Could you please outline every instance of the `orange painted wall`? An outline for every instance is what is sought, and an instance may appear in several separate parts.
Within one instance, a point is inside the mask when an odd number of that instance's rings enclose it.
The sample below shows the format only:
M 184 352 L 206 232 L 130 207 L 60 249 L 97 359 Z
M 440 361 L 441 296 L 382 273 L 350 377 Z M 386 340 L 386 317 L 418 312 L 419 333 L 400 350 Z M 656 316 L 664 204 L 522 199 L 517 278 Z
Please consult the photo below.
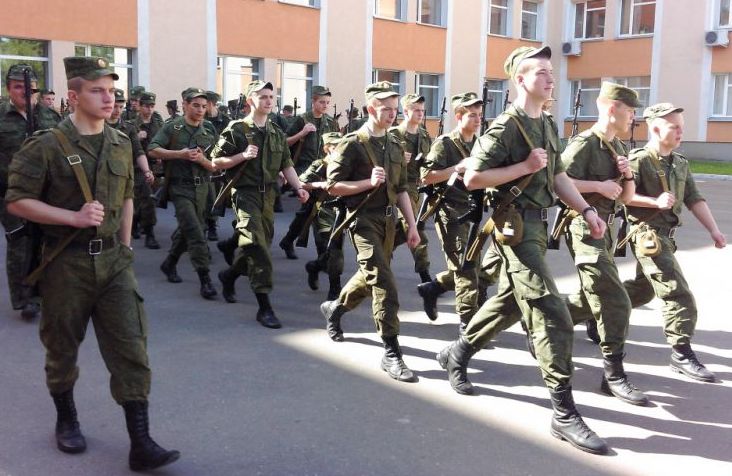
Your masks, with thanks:
M 43 2 L 26 1 L 4 6 L 0 15 L 0 36 L 45 40 L 56 40 L 108 46 L 137 47 L 137 0 L 116 0 L 112 3 L 100 2 L 90 2 L 86 0 L 47 0 Z
M 707 133 L 706 142 L 721 142 L 728 143 L 732 142 L 732 123 L 728 122 L 707 122 Z
M 415 71 L 429 73 L 444 73 L 446 42 L 446 30 L 442 28 L 426 26 L 413 23 L 404 23 L 374 18 L 373 25 L 373 44 L 372 63 L 374 68 Z
M 636 123 L 637 124 L 634 133 L 634 139 L 638 142 L 645 142 L 647 139 L 648 130 L 645 121 L 641 120 Z M 578 121 L 578 126 L 579 132 L 589 129 L 594 123 L 594 121 Z M 572 128 L 572 120 L 564 121 L 564 133 L 567 138 L 570 136 Z M 631 135 L 628 132 L 628 134 L 617 136 L 627 144 Z
M 505 79 L 506 75 L 503 69 L 503 65 L 510 52 L 521 46 L 536 46 L 541 43 L 522 40 L 492 36 L 487 36 L 486 61 L 486 77 L 496 79 Z
M 600 41 L 586 41 L 582 43 L 582 56 L 569 56 L 567 63 L 569 79 L 587 79 L 605 76 L 631 77 L 636 76 L 650 76 L 652 53 L 652 38 L 636 38 L 631 39 Z
M 732 48 L 716 47 L 712 49 L 712 68 L 711 66 L 712 73 L 728 73 L 732 72 Z
M 320 9 L 284 4 L 272 1 L 250 0 L 217 0 L 217 16 L 218 50 L 219 54 L 283 59 L 314 63 L 318 62 L 319 46 Z

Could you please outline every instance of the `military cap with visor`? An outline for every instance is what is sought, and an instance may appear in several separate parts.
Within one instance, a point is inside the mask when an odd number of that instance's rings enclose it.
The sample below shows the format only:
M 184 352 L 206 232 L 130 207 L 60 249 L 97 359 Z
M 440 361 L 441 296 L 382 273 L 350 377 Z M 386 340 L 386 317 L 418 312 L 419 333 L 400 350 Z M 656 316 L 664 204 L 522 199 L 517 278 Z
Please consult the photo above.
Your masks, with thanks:
M 116 87 L 114 92 L 115 98 L 115 103 L 120 102 L 126 102 L 124 90 L 117 88 Z
M 504 63 L 504 71 L 509 78 L 513 78 L 518 70 L 519 65 L 523 60 L 531 58 L 538 58 L 536 57 L 551 59 L 551 50 L 549 46 L 545 46 L 536 48 L 534 47 L 523 46 L 513 50 L 509 55 Z
M 188 101 L 192 101 L 192 100 L 200 97 L 207 98 L 206 91 L 200 88 L 190 87 L 183 91 L 182 95 L 184 100 Z
M 384 81 L 371 84 L 365 89 L 365 97 L 366 101 L 373 99 L 382 100 L 390 97 L 399 96 L 399 93 L 393 89 L 393 87 L 391 83 L 387 81 Z
M 168 100 L 166 103 L 166 107 L 171 109 L 175 111 L 176 112 L 178 112 L 178 107 L 177 100 Z
M 256 80 L 249 83 L 247 86 L 245 93 L 246 97 L 248 97 L 257 92 L 263 89 L 267 89 L 274 90 L 272 83 L 260 80 Z
M 482 99 L 474 92 L 466 92 L 455 95 L 451 97 L 451 106 L 455 109 L 459 107 L 469 107 L 478 104 L 483 104 Z
M 130 98 L 133 99 L 139 99 L 141 95 L 145 92 L 145 87 L 143 86 L 136 86 L 130 89 Z
M 425 103 L 425 97 L 417 94 L 410 93 L 403 96 L 400 101 L 403 108 L 413 104 L 421 103 Z
M 24 63 L 15 64 L 10 67 L 6 75 L 6 82 L 10 80 L 24 81 L 24 72 L 26 69 L 30 71 L 30 81 L 37 81 L 37 77 L 33 69 L 27 64 Z
M 312 88 L 312 95 L 313 97 L 320 96 L 331 96 L 331 92 L 328 87 L 317 85 Z
M 685 110 L 683 108 L 677 107 L 670 103 L 659 103 L 646 108 L 643 112 L 643 118 L 647 121 L 666 116 L 666 115 L 677 112 L 682 112 Z
M 115 73 L 113 69 L 105 58 L 97 57 L 68 57 L 63 59 L 66 72 L 67 81 L 78 77 L 86 80 L 93 81 L 105 76 L 110 76 L 115 80 L 119 80 L 119 76 Z
M 214 91 L 210 90 L 206 91 L 206 96 L 208 101 L 216 103 L 220 100 L 220 95 Z
M 156 102 L 156 94 L 152 92 L 146 91 L 141 94 L 139 100 L 141 105 L 142 104 L 150 104 L 154 105 Z
M 622 102 L 628 106 L 634 108 L 641 107 L 642 105 L 639 100 L 637 92 L 627 87 L 614 83 L 604 81 L 601 86 L 599 97 L 611 100 L 614 100 Z

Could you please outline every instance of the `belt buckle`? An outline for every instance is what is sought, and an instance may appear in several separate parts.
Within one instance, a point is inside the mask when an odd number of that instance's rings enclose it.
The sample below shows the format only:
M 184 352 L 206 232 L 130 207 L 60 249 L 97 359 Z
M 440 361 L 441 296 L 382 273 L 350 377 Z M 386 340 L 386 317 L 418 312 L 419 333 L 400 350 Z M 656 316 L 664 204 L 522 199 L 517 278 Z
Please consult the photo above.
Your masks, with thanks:
M 509 191 L 515 197 L 517 197 L 521 195 L 522 191 L 519 187 L 515 186 L 512 186 Z
M 94 239 L 89 241 L 88 246 L 88 254 L 93 256 L 101 254 L 101 253 L 103 249 L 103 239 Z
M 387 217 L 391 217 L 393 214 L 393 207 L 392 205 L 388 205 L 385 209 L 385 216 Z
M 201 177 L 197 177 L 199 176 L 195 177 L 194 176 L 193 184 L 196 186 L 200 186 L 202 184 L 202 180 Z
M 614 213 L 610 213 L 607 219 L 607 225 L 611 225 L 613 224 L 615 219 L 615 215 Z
M 670 239 L 674 239 L 676 231 L 678 227 L 674 227 L 669 230 L 668 236 Z
M 542 222 L 547 222 L 548 220 L 548 209 L 546 208 L 541 208 L 540 211 L 540 217 Z
M 266 185 L 264 184 L 260 184 L 258 187 L 258 191 L 261 193 L 265 193 L 266 191 Z

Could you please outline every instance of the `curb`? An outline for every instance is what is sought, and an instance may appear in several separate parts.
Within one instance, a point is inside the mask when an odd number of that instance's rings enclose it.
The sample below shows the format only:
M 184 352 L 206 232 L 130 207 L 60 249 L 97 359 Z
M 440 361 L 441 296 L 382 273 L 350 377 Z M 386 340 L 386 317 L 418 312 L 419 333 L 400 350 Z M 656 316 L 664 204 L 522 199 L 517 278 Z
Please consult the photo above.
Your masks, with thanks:
M 712 180 L 723 181 L 732 181 L 732 175 L 705 174 L 693 174 L 694 179 Z

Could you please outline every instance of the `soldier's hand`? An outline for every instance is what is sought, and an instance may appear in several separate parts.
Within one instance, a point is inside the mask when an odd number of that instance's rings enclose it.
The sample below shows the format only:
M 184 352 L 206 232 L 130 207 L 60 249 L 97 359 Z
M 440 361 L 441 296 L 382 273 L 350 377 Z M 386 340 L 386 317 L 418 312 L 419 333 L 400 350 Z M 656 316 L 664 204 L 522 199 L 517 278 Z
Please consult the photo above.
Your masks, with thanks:
M 181 151 L 182 157 L 185 160 L 192 161 L 190 162 L 195 162 L 199 157 L 200 152 L 197 148 L 193 148 L 191 149 L 185 149 Z
M 626 176 L 628 171 L 630 170 L 629 159 L 625 156 L 618 156 L 616 160 L 616 163 L 617 169 L 621 175 Z
M 385 182 L 386 179 L 384 167 L 377 166 L 372 169 L 371 180 L 371 186 L 376 187 Z
M 256 158 L 256 157 L 258 153 L 258 146 L 250 144 L 242 154 L 242 157 L 246 160 L 250 160 Z
M 302 130 L 304 136 L 305 135 L 306 135 L 310 133 L 310 132 L 314 132 L 317 131 L 317 127 L 314 124 L 310 123 L 305 123 L 305 124 Z
M 138 133 L 139 140 L 140 139 L 146 139 L 147 137 L 147 131 L 143 130 L 140 130 Z
M 675 199 L 674 195 L 668 192 L 664 192 L 656 198 L 656 204 L 660 210 L 666 210 L 672 208 L 675 203 Z
M 83 228 L 100 226 L 104 218 L 104 207 L 100 202 L 96 201 L 85 203 L 78 212 L 76 212 L 74 227 L 79 228 Z
M 145 182 L 149 185 L 151 185 L 154 183 L 155 179 L 154 173 L 150 170 L 147 170 L 144 174 L 144 178 Z
M 455 172 L 462 176 L 465 173 L 466 169 L 466 163 L 467 159 L 462 159 L 459 163 L 455 165 Z
M 547 166 L 547 154 L 545 150 L 541 148 L 537 148 L 532 150 L 529 155 L 525 161 L 529 169 L 529 173 L 534 173 L 541 170 Z
M 309 193 L 303 188 L 301 188 L 296 191 L 298 200 L 301 203 L 305 203 L 309 198 Z
M 409 248 L 412 249 L 416 248 L 419 244 L 421 240 L 418 232 L 415 226 L 409 228 L 407 232 L 407 243 Z
M 606 180 L 599 183 L 599 192 L 605 197 L 609 199 L 614 200 L 621 194 L 623 189 L 618 183 L 613 180 Z
M 714 242 L 716 248 L 721 249 L 726 247 L 726 238 L 724 234 L 717 230 L 717 231 L 711 233 L 711 236 Z
M 408 152 L 404 152 L 404 157 L 407 164 L 409 164 L 411 160 L 412 154 Z
M 596 212 L 592 211 L 586 212 L 584 217 L 590 229 L 591 236 L 595 239 L 600 239 L 604 236 L 606 229 L 606 223 L 598 216 Z

